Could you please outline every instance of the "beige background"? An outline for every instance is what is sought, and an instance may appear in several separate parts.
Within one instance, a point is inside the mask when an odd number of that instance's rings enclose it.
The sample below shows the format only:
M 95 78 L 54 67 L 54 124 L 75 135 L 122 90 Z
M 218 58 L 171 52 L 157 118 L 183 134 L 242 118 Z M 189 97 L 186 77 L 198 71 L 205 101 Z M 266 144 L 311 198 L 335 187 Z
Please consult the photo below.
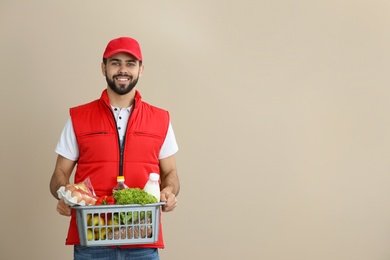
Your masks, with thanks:
M 125 35 L 137 38 L 141 43 L 144 55 L 145 73 L 137 86 L 146 101 L 169 110 L 180 147 L 177 160 L 182 187 L 177 210 L 163 215 L 166 248 L 160 251 L 161 259 L 177 260 L 212 259 L 323 260 L 390 260 L 390 179 L 389 169 L 390 127 L 389 77 L 390 59 L 390 5 L 388 0 L 363 1 L 359 0 L 201 1 L 26 1 L 0 0 L 1 143 L 0 154 L 2 179 L 0 185 L 1 205 L 0 259 L 72 259 L 72 248 L 64 245 L 68 219 L 55 212 L 56 202 L 50 195 L 48 186 L 56 156 L 54 148 L 68 116 L 68 108 L 98 98 L 106 85 L 100 70 L 101 56 L 107 42 L 112 38 Z

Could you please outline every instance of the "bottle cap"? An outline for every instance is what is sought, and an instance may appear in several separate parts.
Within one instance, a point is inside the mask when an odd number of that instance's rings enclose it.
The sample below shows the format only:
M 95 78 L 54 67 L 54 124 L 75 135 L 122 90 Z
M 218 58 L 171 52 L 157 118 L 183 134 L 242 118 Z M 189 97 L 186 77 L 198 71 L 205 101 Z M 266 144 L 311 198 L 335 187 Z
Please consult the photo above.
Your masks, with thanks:
M 150 173 L 149 178 L 150 180 L 154 181 L 158 181 L 160 176 L 158 175 L 160 174 L 154 173 Z
M 117 176 L 117 181 L 120 182 L 124 182 L 124 176 Z

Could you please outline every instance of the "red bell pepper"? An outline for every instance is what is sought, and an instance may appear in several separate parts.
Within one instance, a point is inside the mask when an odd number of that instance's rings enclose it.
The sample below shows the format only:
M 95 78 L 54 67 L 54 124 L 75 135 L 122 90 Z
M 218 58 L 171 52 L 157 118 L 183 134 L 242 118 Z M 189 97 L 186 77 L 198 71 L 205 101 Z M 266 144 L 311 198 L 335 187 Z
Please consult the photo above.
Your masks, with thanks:
M 116 201 L 114 197 L 112 196 L 105 195 L 100 197 L 99 197 L 95 204 L 96 205 L 112 205 L 116 203 Z

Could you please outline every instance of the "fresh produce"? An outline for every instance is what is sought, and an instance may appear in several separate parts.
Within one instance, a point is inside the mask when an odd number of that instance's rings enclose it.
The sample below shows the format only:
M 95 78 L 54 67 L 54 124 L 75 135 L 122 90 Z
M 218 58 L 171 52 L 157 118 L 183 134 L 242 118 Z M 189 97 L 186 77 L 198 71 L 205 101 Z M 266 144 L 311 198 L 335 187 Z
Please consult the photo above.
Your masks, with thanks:
M 103 216 L 99 216 L 98 214 L 94 214 L 93 218 L 92 216 L 88 217 L 87 215 L 87 225 L 90 226 L 103 226 L 105 225 L 105 221 Z
M 122 204 L 120 205 L 129 204 L 140 204 L 142 205 L 156 203 L 159 201 L 154 196 L 139 188 L 127 188 L 118 191 L 113 194 L 113 196 L 116 200 L 116 204 Z
M 105 195 L 100 197 L 99 197 L 96 202 L 95 205 L 111 205 L 115 204 L 116 201 L 115 201 L 114 197 Z
M 139 206 L 125 211 L 119 210 L 118 211 L 114 210 L 112 212 L 92 213 L 86 214 L 87 234 L 87 240 L 90 241 L 103 240 L 126 239 L 150 238 L 153 236 L 152 217 L 152 210 L 141 210 Z M 156 203 L 159 201 L 154 196 L 139 188 L 126 188 L 115 192 L 112 196 L 107 195 L 101 196 L 97 199 L 95 205 L 109 205 L 116 204 L 120 205 L 135 204 L 142 205 Z
M 113 217 L 114 221 L 125 225 L 127 224 L 131 224 L 135 223 L 136 224 L 140 222 L 141 221 L 150 220 L 152 216 L 152 212 L 150 211 L 139 211 L 141 212 L 136 211 L 132 212 L 130 211 L 128 212 L 120 212 L 120 214 L 114 214 Z M 146 219 L 145 216 L 145 212 L 146 214 Z
M 91 228 L 89 228 L 87 232 L 87 237 L 88 241 L 92 241 L 93 239 L 93 232 Z
M 100 228 L 102 229 L 97 228 L 96 230 L 95 228 L 95 240 L 105 240 L 106 238 L 107 233 L 107 229 L 105 228 Z
M 107 225 L 110 226 L 115 226 L 119 225 L 119 223 L 118 218 L 117 220 L 114 216 L 114 218 L 109 218 L 107 222 Z

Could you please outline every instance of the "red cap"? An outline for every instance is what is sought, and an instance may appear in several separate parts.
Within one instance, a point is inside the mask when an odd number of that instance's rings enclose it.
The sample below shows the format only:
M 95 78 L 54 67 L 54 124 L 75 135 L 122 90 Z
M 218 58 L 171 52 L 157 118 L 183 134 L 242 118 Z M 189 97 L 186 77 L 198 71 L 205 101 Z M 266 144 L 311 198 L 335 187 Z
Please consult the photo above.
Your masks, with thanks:
M 141 51 L 139 44 L 135 39 L 127 37 L 122 37 L 111 40 L 108 44 L 103 55 L 103 58 L 107 58 L 121 52 L 127 53 L 133 55 L 136 59 L 141 60 L 142 60 L 142 56 Z

